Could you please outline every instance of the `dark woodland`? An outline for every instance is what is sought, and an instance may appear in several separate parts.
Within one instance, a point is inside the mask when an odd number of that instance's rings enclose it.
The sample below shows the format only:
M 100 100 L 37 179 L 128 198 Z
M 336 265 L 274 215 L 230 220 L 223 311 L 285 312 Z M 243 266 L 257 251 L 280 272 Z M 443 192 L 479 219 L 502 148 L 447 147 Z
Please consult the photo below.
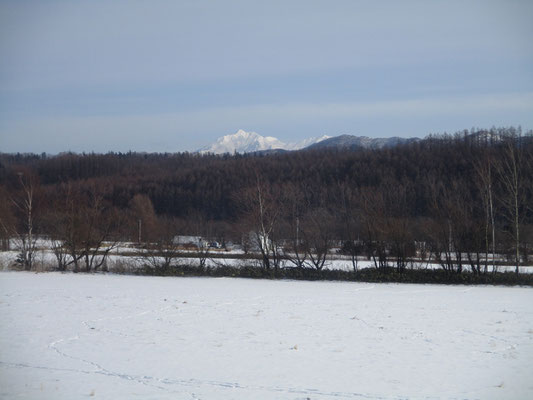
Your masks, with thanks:
M 196 153 L 129 153 L 85 154 L 64 153 L 52 156 L 44 154 L 0 154 L 0 236 L 4 250 L 9 244 L 9 238 L 19 236 L 27 241 L 21 252 L 21 263 L 32 269 L 32 237 L 45 236 L 58 242 L 54 250 L 60 269 L 95 271 L 100 265 L 104 242 L 139 242 L 165 258 L 166 268 L 170 267 L 176 254 L 171 242 L 176 235 L 199 235 L 224 244 L 228 242 L 240 243 L 245 250 L 254 246 L 264 270 L 278 270 L 282 259 L 291 267 L 321 271 L 332 248 L 352 258 L 355 272 L 360 256 L 372 260 L 376 269 L 402 274 L 414 259 L 436 262 L 447 274 L 460 274 L 466 268 L 474 274 L 484 275 L 493 261 L 489 254 L 505 255 L 506 262 L 517 267 L 530 261 L 533 243 L 533 136 L 516 128 L 494 128 L 490 130 L 471 130 L 449 135 L 435 135 L 419 141 L 380 150 L 307 150 L 274 154 L 201 155 Z

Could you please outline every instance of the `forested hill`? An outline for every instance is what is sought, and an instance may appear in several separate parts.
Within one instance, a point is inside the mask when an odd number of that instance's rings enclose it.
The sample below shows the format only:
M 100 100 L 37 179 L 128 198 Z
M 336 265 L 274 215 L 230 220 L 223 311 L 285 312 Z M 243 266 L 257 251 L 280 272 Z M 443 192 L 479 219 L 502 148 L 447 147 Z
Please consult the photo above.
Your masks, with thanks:
M 491 173 L 492 186 L 503 230 L 506 226 L 503 209 L 509 189 L 507 182 L 513 162 L 518 168 L 519 198 L 523 203 L 520 217 L 525 224 L 531 223 L 531 205 L 533 182 L 533 145 L 531 133 L 523 134 L 519 129 L 506 128 L 429 137 L 423 140 L 384 149 L 355 151 L 327 149 L 302 151 L 265 155 L 231 155 L 220 156 L 185 153 L 169 154 L 119 153 L 97 154 L 61 154 L 56 156 L 17 154 L 1 154 L 0 159 L 0 194 L 6 210 L 9 197 L 21 190 L 21 180 L 26 179 L 36 185 L 36 199 L 41 215 L 62 210 L 66 196 L 76 195 L 80 205 L 100 195 L 109 209 L 113 208 L 118 214 L 131 215 L 133 197 L 139 195 L 152 204 L 156 215 L 186 219 L 201 215 L 204 219 L 227 223 L 238 223 L 249 210 L 246 199 L 261 187 L 276 198 L 285 213 L 297 203 L 301 213 L 311 210 L 324 209 L 334 215 L 349 209 L 360 214 L 380 204 L 390 213 L 411 219 L 435 217 L 439 213 L 465 212 L 466 206 L 475 217 L 483 216 L 486 174 Z M 462 209 L 453 211 L 454 204 Z
M 409 214 L 414 215 L 426 215 L 432 185 L 441 184 L 445 187 L 460 187 L 475 197 L 477 177 L 474 164 L 485 157 L 500 159 L 506 147 L 500 139 L 517 136 L 517 130 L 512 128 L 471 133 L 465 132 L 450 136 L 436 136 L 417 142 L 379 150 L 342 151 L 333 149 L 313 150 L 267 155 L 231 155 L 220 156 L 185 153 L 154 153 L 62 154 L 55 156 L 19 154 L 1 154 L 0 159 L 0 184 L 8 190 L 16 189 L 18 183 L 17 172 L 26 171 L 36 176 L 44 191 L 52 195 L 59 185 L 69 182 L 77 186 L 89 185 L 100 192 L 116 207 L 125 208 L 136 193 L 148 194 L 157 213 L 184 217 L 193 210 L 203 212 L 208 218 L 219 219 L 235 218 L 238 214 L 237 199 L 239 192 L 256 184 L 258 176 L 270 185 L 294 185 L 304 187 L 316 200 L 325 198 L 333 201 L 339 187 L 345 185 L 354 190 L 370 187 L 394 186 L 409 188 Z M 530 137 L 523 135 L 522 140 L 525 166 L 533 153 Z M 531 168 L 523 168 L 524 178 L 531 183 Z

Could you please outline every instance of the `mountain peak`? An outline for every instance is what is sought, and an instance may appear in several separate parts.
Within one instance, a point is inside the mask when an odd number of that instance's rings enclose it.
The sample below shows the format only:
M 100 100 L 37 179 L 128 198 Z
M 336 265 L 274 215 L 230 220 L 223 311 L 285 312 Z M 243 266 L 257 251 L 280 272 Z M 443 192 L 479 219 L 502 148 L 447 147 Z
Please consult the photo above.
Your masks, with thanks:
M 414 138 L 402 138 L 398 137 L 378 138 L 373 138 L 366 136 L 356 136 L 345 134 L 338 136 L 332 137 L 325 135 L 315 138 L 310 138 L 295 142 L 285 143 L 274 137 L 268 136 L 264 137 L 255 132 L 249 132 L 239 129 L 236 133 L 224 136 L 220 138 L 214 143 L 199 150 L 200 153 L 211 153 L 215 154 L 234 153 L 245 153 L 275 150 L 298 150 L 306 148 L 313 149 L 327 148 L 346 149 L 378 149 L 386 147 L 393 147 L 403 143 L 410 143 L 420 139 Z
M 233 153 L 244 153 L 271 150 L 298 150 L 330 137 L 326 136 L 319 138 L 314 138 L 306 139 L 302 141 L 294 143 L 285 143 L 274 137 L 268 136 L 264 137 L 255 132 L 249 132 L 239 129 L 236 133 L 224 136 L 220 138 L 214 143 L 199 150 L 200 153 L 212 153 L 216 154 Z
M 254 132 L 247 132 L 241 129 L 239 129 L 235 134 L 231 135 L 227 135 L 224 137 L 244 137 L 257 136 L 258 134 Z

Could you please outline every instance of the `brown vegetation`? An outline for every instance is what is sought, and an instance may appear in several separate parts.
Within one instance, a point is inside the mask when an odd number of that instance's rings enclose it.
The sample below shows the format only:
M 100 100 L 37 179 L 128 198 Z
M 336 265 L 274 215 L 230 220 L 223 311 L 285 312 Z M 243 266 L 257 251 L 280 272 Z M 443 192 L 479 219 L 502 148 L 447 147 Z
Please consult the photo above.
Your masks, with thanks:
M 208 241 L 241 243 L 245 250 L 259 252 L 263 269 L 276 271 L 285 265 L 321 271 L 333 246 L 351 257 L 356 272 L 358 257 L 365 255 L 374 262 L 376 269 L 401 273 L 415 261 L 426 261 L 430 255 L 449 274 L 461 273 L 466 267 L 478 275 L 487 273 L 489 265 L 495 265 L 492 254 L 506 254 L 518 269 L 530 254 L 533 241 L 533 139 L 531 134 L 522 135 L 520 129 L 508 128 L 430 137 L 421 141 L 382 150 L 341 151 L 327 150 L 264 155 L 139 154 L 133 153 L 36 155 L 0 154 L 0 242 L 4 250 L 15 245 L 20 252 L 20 262 L 30 270 L 35 239 L 39 234 L 51 238 L 59 269 L 93 271 L 106 267 L 106 255 L 120 242 L 140 242 L 145 262 L 155 269 L 169 269 L 179 254 L 177 235 L 192 235 L 205 238 L 205 242 L 195 244 L 200 264 L 204 266 L 209 253 Z

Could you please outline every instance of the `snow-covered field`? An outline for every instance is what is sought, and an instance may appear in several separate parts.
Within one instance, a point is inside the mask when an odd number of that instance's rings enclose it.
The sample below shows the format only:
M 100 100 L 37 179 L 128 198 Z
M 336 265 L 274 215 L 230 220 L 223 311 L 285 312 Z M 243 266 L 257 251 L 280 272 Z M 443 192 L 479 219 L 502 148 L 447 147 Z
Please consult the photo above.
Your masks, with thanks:
M 533 289 L 516 287 L 482 287 L 252 280 L 223 278 L 174 278 L 46 273 L 1 272 L 0 280 L 0 399 L 72 399 L 87 398 L 124 399 L 510 399 L 533 399 Z
M 146 261 L 139 256 L 129 256 L 119 255 L 118 251 L 112 253 L 107 259 L 106 264 L 110 272 L 119 272 L 132 273 L 141 268 Z M 232 255 L 241 254 L 237 252 L 229 252 L 224 254 L 226 258 L 219 258 L 207 257 L 205 266 L 212 267 L 228 266 L 233 267 L 241 267 L 245 265 L 261 267 L 261 261 L 257 259 L 232 258 Z M 51 251 L 40 251 L 36 253 L 35 262 L 37 271 L 50 270 L 58 264 L 54 255 Z M 324 265 L 324 269 L 332 269 L 348 271 L 353 271 L 353 266 L 348 257 L 336 254 L 330 256 Z M 14 265 L 19 252 L 15 251 L 2 251 L 0 254 L 0 270 L 9 270 L 10 266 Z M 198 258 L 193 258 L 177 257 L 174 261 L 175 264 L 198 266 L 199 262 Z M 427 263 L 418 262 L 406 268 L 423 269 L 441 269 L 441 265 L 434 263 L 427 264 Z M 358 262 L 357 269 L 374 268 L 374 262 L 361 257 Z M 515 267 L 511 265 L 498 265 L 496 268 L 498 272 L 515 272 Z M 533 273 L 533 265 L 519 266 L 520 273 Z M 282 260 L 282 267 L 295 267 L 287 260 Z M 463 265 L 464 271 L 470 271 L 469 265 Z M 492 266 L 489 264 L 488 271 L 492 272 Z M 391 266 L 395 265 L 391 262 Z

